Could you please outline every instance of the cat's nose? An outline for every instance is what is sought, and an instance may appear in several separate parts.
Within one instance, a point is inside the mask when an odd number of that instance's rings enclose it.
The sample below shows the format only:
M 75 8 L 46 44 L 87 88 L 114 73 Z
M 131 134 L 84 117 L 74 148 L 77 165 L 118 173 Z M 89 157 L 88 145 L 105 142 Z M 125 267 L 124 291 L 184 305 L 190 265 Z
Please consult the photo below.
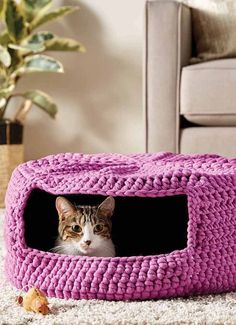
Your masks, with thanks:
M 90 240 L 86 240 L 85 242 L 88 246 L 92 243 L 91 242 Z

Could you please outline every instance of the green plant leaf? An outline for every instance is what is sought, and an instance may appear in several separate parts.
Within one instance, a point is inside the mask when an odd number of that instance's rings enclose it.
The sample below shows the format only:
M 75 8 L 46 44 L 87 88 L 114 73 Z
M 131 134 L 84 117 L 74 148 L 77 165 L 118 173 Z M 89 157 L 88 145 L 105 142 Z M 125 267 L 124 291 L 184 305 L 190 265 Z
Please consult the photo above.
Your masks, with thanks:
M 43 32 L 38 32 L 34 34 L 29 38 L 27 39 L 27 43 L 30 44 L 35 44 L 44 43 L 46 41 L 53 39 L 55 37 L 53 33 L 45 31 L 41 31 Z
M 77 41 L 72 39 L 66 38 L 55 37 L 50 40 L 45 42 L 44 45 L 45 43 L 46 50 L 53 51 L 75 51 L 84 52 L 86 51 L 84 46 Z
M 47 94 L 41 91 L 37 90 L 30 90 L 32 91 L 28 91 L 23 94 L 24 98 L 29 99 L 36 105 L 42 109 L 47 113 L 53 118 L 54 118 L 57 112 L 57 107 L 55 103 L 53 101 L 51 97 Z
M 11 65 L 8 69 L 10 74 L 17 70 L 21 65 L 22 59 L 23 61 L 21 53 L 18 51 L 16 51 L 10 48 L 8 48 L 8 50 L 11 56 Z
M 2 18 L 4 15 L 6 4 L 6 0 L 0 0 L 0 17 Z
M 31 8 L 31 10 L 38 10 L 46 6 L 53 1 L 51 0 L 23 0 L 23 1 L 28 8 Z
M 45 42 L 46 41 L 51 39 L 55 36 L 50 32 L 39 32 L 35 34 L 24 40 L 20 45 L 12 44 L 8 44 L 8 47 L 12 49 L 22 51 L 24 55 L 25 54 L 34 53 L 39 53 L 45 50 L 46 48 L 44 44 Z
M 0 61 L 5 67 L 9 67 L 11 64 L 11 57 L 9 53 L 6 48 L 0 45 Z
M 45 46 L 44 46 L 41 44 L 28 44 L 22 45 L 8 44 L 8 47 L 15 50 L 22 51 L 24 53 L 36 53 L 41 52 L 45 50 Z
M 5 82 L 6 84 L 7 79 L 6 70 L 2 67 L 0 67 L 0 87 L 4 87 Z
M 26 33 L 26 31 L 25 18 L 21 7 L 19 3 L 19 5 L 13 0 L 8 0 L 7 2 L 5 14 L 5 19 L 8 32 L 9 35 L 12 41 L 16 42 L 20 40 L 25 37 Z
M 16 86 L 12 84 L 10 85 L 9 86 L 5 88 L 1 88 L 0 91 L 0 97 L 6 97 L 11 94 L 15 87 Z
M 4 0 L 0 0 L 0 15 L 2 15 L 2 13 L 4 6 L 5 1 Z
M 42 9 L 46 7 L 48 8 L 51 4 L 52 0 L 23 0 L 23 5 L 26 15 L 27 21 L 30 22 L 33 20 L 40 10 L 40 13 Z
M 62 64 L 59 61 L 48 56 L 42 55 L 33 55 L 25 58 L 25 60 L 24 65 L 20 67 L 17 74 L 36 72 L 60 72 L 58 73 L 64 72 Z
M 77 7 L 68 6 L 64 6 L 57 9 L 43 15 L 39 15 L 32 21 L 30 25 L 30 29 L 32 30 L 40 26 L 41 25 L 49 22 L 73 12 L 79 8 Z
M 4 30 L 0 35 L 0 44 L 2 45 L 6 45 L 4 46 L 8 45 L 8 44 L 11 40 L 7 30 Z

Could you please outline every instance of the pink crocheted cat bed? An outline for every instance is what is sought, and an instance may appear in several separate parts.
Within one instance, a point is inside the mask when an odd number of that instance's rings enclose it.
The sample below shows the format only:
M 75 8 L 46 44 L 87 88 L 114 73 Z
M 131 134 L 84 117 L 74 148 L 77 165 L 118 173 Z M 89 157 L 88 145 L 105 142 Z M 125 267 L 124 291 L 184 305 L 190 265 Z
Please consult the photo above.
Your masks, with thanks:
M 102 154 L 88 155 L 67 153 L 47 157 L 20 165 L 13 173 L 6 196 L 6 211 L 5 236 L 7 244 L 6 272 L 9 279 L 18 289 L 29 285 L 40 288 L 48 295 L 63 298 L 125 300 L 160 298 L 229 291 L 236 289 L 236 159 L 228 159 L 214 155 L 177 155 L 169 153 L 127 155 L 113 154 Z M 86 203 L 97 203 L 109 195 L 114 196 L 116 203 L 116 211 L 113 218 L 113 235 L 118 257 L 112 258 L 69 256 L 50 252 L 57 230 L 57 219 L 55 207 L 55 197 L 62 195 L 75 202 Z

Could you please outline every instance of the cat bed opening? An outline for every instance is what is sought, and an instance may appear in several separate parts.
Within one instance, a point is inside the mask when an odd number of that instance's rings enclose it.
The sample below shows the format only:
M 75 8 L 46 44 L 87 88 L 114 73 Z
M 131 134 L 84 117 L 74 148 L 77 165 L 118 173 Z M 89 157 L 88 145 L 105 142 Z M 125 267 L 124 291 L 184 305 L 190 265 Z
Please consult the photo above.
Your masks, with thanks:
M 7 190 L 6 203 L 5 237 L 7 246 L 6 273 L 10 281 L 18 288 L 38 287 L 48 295 L 63 298 L 124 300 L 163 298 L 195 294 L 220 292 L 234 290 L 236 286 L 236 159 L 228 159 L 214 155 L 179 155 L 167 153 L 127 155 L 111 154 L 102 154 L 88 155 L 67 153 L 43 158 L 23 164 L 14 171 Z M 56 195 L 62 195 L 75 200 L 84 200 L 87 204 L 92 199 L 95 203 L 106 196 L 114 196 L 117 203 L 117 209 L 113 219 L 114 236 L 119 256 L 112 258 L 71 256 L 49 252 L 54 234 L 56 237 L 57 217 L 54 207 Z M 146 236 L 144 244 L 134 236 L 141 228 L 139 218 L 133 233 L 133 221 L 138 219 L 133 210 L 133 205 L 146 216 L 142 218 L 145 222 L 152 221 L 152 234 L 158 233 L 158 237 Z M 40 232 L 47 216 L 50 221 L 44 233 Z M 124 226 L 127 232 L 123 232 Z
M 187 199 L 187 195 L 179 195 L 175 196 L 171 196 L 150 198 L 146 197 L 115 197 L 115 210 L 112 219 L 112 239 L 116 248 L 116 256 L 158 255 L 159 254 L 170 253 L 171 251 L 183 249 L 187 247 L 187 224 L 188 218 Z M 57 196 L 35 188 L 30 194 L 25 206 L 24 215 L 24 225 L 26 246 L 45 251 L 50 251 L 54 246 L 57 235 L 58 223 L 58 217 L 55 205 L 55 200 Z M 95 205 L 99 204 L 104 200 L 104 196 L 100 195 L 78 194 L 63 194 L 63 196 L 76 205 Z

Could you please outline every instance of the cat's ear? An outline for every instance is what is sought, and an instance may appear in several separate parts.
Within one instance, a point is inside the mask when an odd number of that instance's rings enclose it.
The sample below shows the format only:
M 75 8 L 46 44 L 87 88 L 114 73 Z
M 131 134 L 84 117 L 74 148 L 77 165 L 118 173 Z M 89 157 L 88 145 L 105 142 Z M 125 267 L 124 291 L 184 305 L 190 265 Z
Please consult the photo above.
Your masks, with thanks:
M 107 217 L 111 217 L 113 214 L 115 206 L 115 201 L 113 197 L 111 196 L 107 197 L 98 207 L 98 212 Z
M 73 214 L 75 212 L 75 208 L 73 204 L 65 198 L 60 196 L 56 198 L 56 208 L 60 217 L 62 216 L 66 217 L 65 216 Z

